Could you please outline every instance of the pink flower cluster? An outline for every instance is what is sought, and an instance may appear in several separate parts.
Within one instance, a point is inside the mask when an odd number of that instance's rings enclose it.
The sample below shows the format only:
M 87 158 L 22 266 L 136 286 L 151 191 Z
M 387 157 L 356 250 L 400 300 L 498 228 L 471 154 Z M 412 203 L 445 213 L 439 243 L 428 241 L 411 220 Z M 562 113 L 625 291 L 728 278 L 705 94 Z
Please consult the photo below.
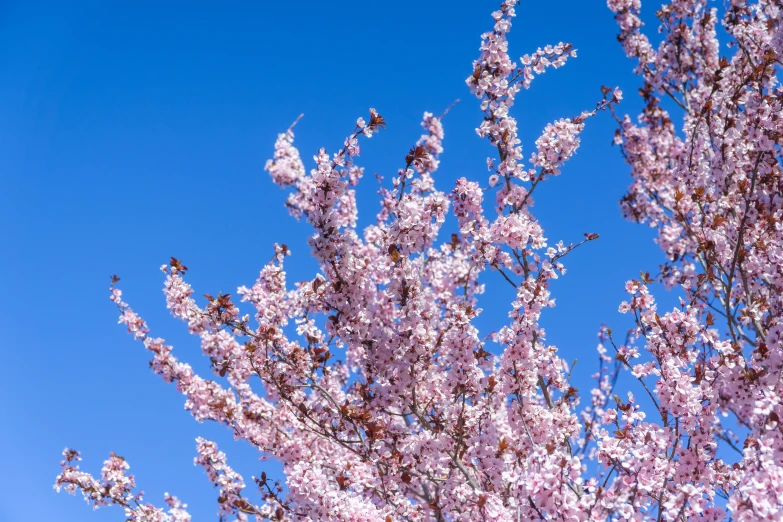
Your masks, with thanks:
M 130 522 L 191 522 L 191 517 L 185 509 L 187 505 L 180 502 L 176 497 L 165 494 L 165 501 L 168 507 L 167 512 L 148 503 L 143 503 L 143 492 L 134 492 L 135 486 L 134 476 L 126 473 L 130 467 L 123 457 L 113 454 L 104 463 L 100 481 L 88 473 L 80 471 L 77 462 L 82 459 L 78 452 L 66 448 L 63 452 L 64 459 L 61 463 L 62 471 L 57 477 L 54 488 L 58 491 L 63 490 L 73 494 L 80 490 L 86 501 L 96 507 L 116 505 L 124 509 L 126 520 Z
M 781 159 L 783 95 L 777 75 L 783 52 L 781 37 L 783 10 L 779 2 L 731 1 L 722 13 L 699 0 L 674 0 L 659 10 L 661 41 L 656 49 L 641 29 L 639 0 L 609 0 L 621 30 L 619 38 L 628 56 L 637 59 L 645 107 L 635 122 L 628 116 L 620 118 L 616 140 L 631 168 L 633 182 L 621 205 L 627 217 L 658 229 L 658 242 L 669 259 L 656 280 L 685 291 L 680 308 L 660 313 L 647 285 L 652 281 L 648 274 L 626 286 L 631 298 L 619 308 L 634 315 L 636 337 L 644 340 L 646 355 L 635 365 L 620 351 L 622 362 L 647 389 L 657 411 L 649 413 L 650 421 L 621 423 L 617 441 L 599 441 L 600 458 L 620 471 L 615 481 L 648 477 L 645 495 L 634 494 L 633 512 L 647 507 L 665 519 L 714 520 L 729 517 L 735 520 L 770 520 L 783 518 L 783 434 L 779 427 L 783 346 L 779 340 L 783 279 L 780 251 L 783 210 Z M 719 56 L 718 26 L 731 37 L 732 56 Z M 616 466 L 627 461 L 646 464 L 647 470 Z M 666 107 L 676 110 L 683 124 L 679 129 Z M 626 486 L 612 486 L 617 493 Z
M 720 17 L 704 0 L 674 0 L 658 10 L 660 42 L 656 48 L 642 31 L 640 0 L 609 0 L 626 54 L 637 60 L 644 108 L 637 119 L 615 114 L 622 92 L 607 87 L 594 109 L 547 124 L 526 161 L 512 108 L 516 95 L 541 73 L 564 64 L 576 52 L 568 43 L 546 47 L 512 62 L 507 39 L 517 2 L 508 0 L 493 14 L 494 28 L 485 34 L 468 82 L 485 115 L 476 133 L 489 141 L 499 157 L 489 159 L 489 188 L 462 177 L 448 194 L 434 188 L 444 137 L 442 116 L 424 113 L 422 137 L 416 140 L 387 187 L 380 188 L 381 209 L 373 223 L 358 231 L 355 187 L 364 172 L 356 163 L 360 139 L 369 138 L 387 125 L 377 110 L 360 119 L 336 154 L 320 149 L 308 173 L 294 144 L 293 126 L 279 136 L 267 168 L 274 182 L 289 190 L 288 209 L 314 228 L 308 243 L 320 269 L 310 280 L 290 284 L 284 267 L 290 249 L 280 244 L 252 287 L 238 288 L 239 304 L 229 294 L 209 295 L 198 305 L 179 259 L 164 265 L 166 306 L 198 337 L 215 376 L 206 380 L 177 358 L 123 299 L 113 280 L 111 297 L 120 310 L 120 321 L 152 354 L 151 369 L 185 396 L 185 406 L 198 421 L 217 421 L 284 466 L 286 485 L 256 477 L 257 501 L 250 500 L 244 479 L 231 469 L 214 443 L 198 438 L 196 459 L 219 492 L 219 516 L 246 520 L 434 521 L 605 520 L 777 520 L 783 518 L 783 325 L 780 319 L 783 308 L 783 92 L 776 73 L 783 60 L 783 9 L 776 0 L 730 1 Z M 646 273 L 625 285 L 630 298 L 619 306 L 635 323 L 620 344 L 607 326 L 600 328 L 595 388 L 582 393 L 570 384 L 571 370 L 539 324 L 541 313 L 555 305 L 549 282 L 565 273 L 564 256 L 599 235 L 591 232 L 573 243 L 550 243 L 532 211 L 532 194 L 543 181 L 557 174 L 578 149 L 587 118 L 608 109 L 619 123 L 615 139 L 630 167 L 633 182 L 621 205 L 627 217 L 654 227 L 668 260 L 656 277 Z M 67 449 L 56 487 L 81 492 L 94 506 L 120 504 L 131 521 L 189 521 L 178 500 L 167 496 L 168 513 L 143 503 L 123 458 L 112 455 L 98 480 L 78 469 L 78 453 Z M 493 272 L 516 292 L 506 325 L 486 338 L 476 329 L 485 272 Z M 655 281 L 683 289 L 680 307 L 660 311 L 650 288 Z M 719 57 L 719 23 L 731 40 L 732 57 Z M 439 232 L 451 212 L 459 229 L 439 243 Z

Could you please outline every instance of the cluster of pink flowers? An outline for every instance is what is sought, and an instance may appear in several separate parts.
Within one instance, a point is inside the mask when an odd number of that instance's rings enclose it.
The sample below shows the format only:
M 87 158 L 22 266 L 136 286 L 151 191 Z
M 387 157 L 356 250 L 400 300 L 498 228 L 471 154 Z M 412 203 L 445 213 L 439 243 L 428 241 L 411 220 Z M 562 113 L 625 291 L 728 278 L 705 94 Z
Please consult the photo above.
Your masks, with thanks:
M 633 376 L 650 380 L 658 411 L 649 414 L 665 443 L 643 459 L 649 464 L 657 460 L 648 502 L 670 518 L 768 520 L 783 518 L 783 435 L 777 421 L 783 413 L 781 380 L 783 347 L 779 339 L 783 283 L 782 244 L 783 190 L 781 171 L 781 144 L 783 140 L 783 92 L 776 74 L 783 55 L 783 5 L 774 1 L 731 1 L 721 16 L 703 0 L 673 1 L 658 12 L 663 39 L 656 49 L 641 31 L 638 0 L 609 1 L 621 28 L 620 39 L 629 57 L 637 58 L 645 107 L 635 124 L 629 117 L 620 118 L 616 140 L 631 168 L 633 183 L 621 206 L 627 217 L 657 228 L 658 241 L 668 258 L 659 279 L 669 287 L 681 287 L 685 294 L 679 309 L 659 315 L 646 281 L 631 282 L 627 289 L 632 298 L 620 310 L 634 314 L 638 335 L 644 338 L 647 361 L 633 366 Z M 718 26 L 731 36 L 732 57 L 719 56 Z M 683 117 L 680 129 L 665 108 L 668 104 Z M 639 460 L 631 445 L 615 457 Z M 640 437 L 633 423 L 623 428 L 631 438 Z M 720 448 L 735 453 L 734 459 L 718 456 Z
M 101 480 L 95 479 L 88 473 L 80 471 L 77 463 L 82 458 L 77 451 L 66 448 L 63 452 L 64 459 L 61 463 L 62 471 L 58 476 L 55 485 L 57 491 L 64 490 L 73 495 L 80 490 L 86 501 L 96 507 L 115 505 L 122 507 L 129 522 L 191 522 L 191 517 L 185 509 L 187 505 L 180 502 L 176 497 L 165 494 L 165 501 L 168 507 L 167 512 L 148 503 L 143 503 L 143 492 L 135 492 L 135 477 L 126 473 L 130 467 L 123 457 L 113 454 L 104 463 L 101 473 Z
M 783 92 L 776 74 L 783 58 L 783 9 L 776 0 L 730 1 L 721 17 L 702 0 L 674 0 L 659 10 L 661 42 L 656 48 L 642 31 L 640 0 L 608 0 L 620 26 L 619 39 L 629 57 L 637 59 L 645 107 L 637 120 L 615 113 L 623 93 L 607 87 L 594 109 L 547 125 L 526 161 L 511 108 L 518 93 L 549 67 L 558 68 L 577 52 L 568 44 L 549 45 L 515 62 L 509 56 L 507 39 L 517 1 L 506 0 L 495 14 L 467 83 L 486 113 L 477 131 L 498 153 L 486 161 L 491 172 L 487 189 L 462 177 L 448 194 L 434 188 L 444 136 L 442 116 L 424 113 L 422 136 L 412 146 L 389 186 L 380 190 L 382 206 L 373 224 L 358 231 L 355 187 L 364 171 L 356 162 L 362 138 L 370 138 L 387 124 L 373 108 L 333 155 L 321 148 L 309 174 L 294 144 L 293 126 L 279 136 L 267 168 L 274 182 L 291 190 L 287 206 L 314 228 L 308 244 L 321 269 L 311 280 L 289 284 L 284 265 L 290 249 L 280 244 L 252 287 L 239 287 L 240 305 L 223 293 L 198 305 L 179 259 L 164 265 L 166 305 L 199 339 L 216 377 L 206 380 L 180 361 L 127 304 L 113 282 L 111 297 L 120 310 L 120 321 L 152 354 L 151 369 L 185 396 L 185 406 L 198 421 L 216 421 L 284 465 L 286 488 L 261 475 L 255 502 L 214 443 L 198 438 L 196 460 L 219 491 L 219 514 L 242 520 L 440 521 L 599 520 L 771 520 L 783 518 L 783 325 L 780 320 L 783 303 Z M 536 187 L 559 172 L 578 149 L 586 120 L 604 109 L 619 121 L 615 140 L 630 166 L 633 182 L 621 205 L 627 217 L 654 226 L 668 260 L 657 277 L 645 274 L 625 286 L 630 298 L 619 307 L 636 323 L 619 344 L 605 325 L 599 334 L 597 385 L 583 395 L 568 382 L 571 370 L 538 324 L 542 311 L 554 306 L 549 283 L 564 273 L 563 257 L 599 235 L 588 232 L 579 242 L 550 244 L 531 210 Z M 168 512 L 143 503 L 123 458 L 111 456 L 99 480 L 79 470 L 77 452 L 67 449 L 56 487 L 80 492 L 96 506 L 120 504 L 129 520 L 184 522 L 190 518 L 178 500 L 167 496 Z M 507 324 L 487 339 L 476 329 L 484 271 L 497 271 L 516 292 Z M 648 285 L 656 281 L 685 290 L 678 308 L 661 314 Z M 718 24 L 732 37 L 733 56 L 719 57 Z M 460 229 L 438 244 L 438 234 L 450 211 Z M 619 375 L 626 372 L 633 388 L 616 394 Z M 683 123 L 679 129 L 664 105 L 680 112 Z

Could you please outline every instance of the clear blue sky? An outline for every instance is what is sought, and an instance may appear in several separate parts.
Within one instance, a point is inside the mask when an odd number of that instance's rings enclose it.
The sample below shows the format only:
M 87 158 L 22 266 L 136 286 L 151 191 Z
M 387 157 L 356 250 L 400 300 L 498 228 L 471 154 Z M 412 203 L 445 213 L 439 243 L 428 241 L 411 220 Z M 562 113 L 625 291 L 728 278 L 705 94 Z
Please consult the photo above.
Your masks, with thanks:
M 361 146 L 368 175 L 360 189 L 360 213 L 366 223 L 377 211 L 373 173 L 394 174 L 418 134 L 422 111 L 440 112 L 456 98 L 463 100 L 445 119 L 445 150 L 436 183 L 447 192 L 461 175 L 487 182 L 486 158 L 493 150 L 473 132 L 482 115 L 464 83 L 497 0 L 390 2 L 369 1 L 215 3 L 140 1 L 130 7 L 108 2 L 3 2 L 0 9 L 0 326 L 1 333 L 0 521 L 122 521 L 117 508 L 92 513 L 82 501 L 51 490 L 63 446 L 81 449 L 86 470 L 96 473 L 111 450 L 126 457 L 150 501 L 160 505 L 164 490 L 183 498 L 197 521 L 214 519 L 216 495 L 203 472 L 192 465 L 196 436 L 215 438 L 247 480 L 263 471 L 280 478 L 278 465 L 257 461 L 257 453 L 244 443 L 233 443 L 221 427 L 197 424 L 183 409 L 183 398 L 148 369 L 148 354 L 117 325 L 117 311 L 107 299 L 110 274 L 117 273 L 128 301 L 147 319 L 155 335 L 169 339 L 180 357 L 203 369 L 198 342 L 165 310 L 159 266 L 173 255 L 185 261 L 197 293 L 234 292 L 239 285 L 252 283 L 276 242 L 286 242 L 295 253 L 288 266 L 292 281 L 310 279 L 314 269 L 305 242 L 310 227 L 289 218 L 283 206 L 285 196 L 262 171 L 276 136 L 303 112 L 296 141 L 307 161 L 321 145 L 333 151 L 369 107 L 378 108 L 389 128 Z M 579 241 L 584 232 L 599 232 L 601 239 L 567 258 L 568 274 L 553 286 L 558 307 L 543 318 L 550 338 L 568 359 L 579 358 L 577 385 L 585 387 L 595 367 L 596 332 L 603 321 L 620 330 L 628 323 L 616 310 L 624 295 L 623 283 L 643 269 L 655 271 L 662 258 L 648 228 L 623 221 L 617 203 L 629 181 L 627 168 L 611 142 L 615 126 L 607 113 L 590 120 L 579 152 L 560 176 L 537 190 L 536 210 L 551 240 Z M 578 49 L 578 59 L 536 80 L 531 90 L 520 95 L 517 109 L 527 153 L 546 122 L 594 107 L 602 84 L 621 87 L 628 97 L 619 110 L 637 113 L 636 80 L 619 46 L 613 17 L 600 0 L 522 3 L 510 38 L 513 57 L 547 44 L 570 40 Z M 488 273 L 483 325 L 494 327 L 503 321 L 511 296 L 499 274 Z

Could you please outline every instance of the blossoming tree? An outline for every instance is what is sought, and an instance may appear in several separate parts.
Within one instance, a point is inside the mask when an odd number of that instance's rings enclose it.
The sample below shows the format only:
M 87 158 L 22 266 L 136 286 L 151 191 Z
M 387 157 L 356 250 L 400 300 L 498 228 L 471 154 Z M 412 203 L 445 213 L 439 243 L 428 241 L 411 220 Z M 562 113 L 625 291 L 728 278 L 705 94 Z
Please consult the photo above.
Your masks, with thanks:
M 675 0 L 658 10 L 660 42 L 656 48 L 642 30 L 639 0 L 609 0 L 626 54 L 637 61 L 645 106 L 637 120 L 615 113 L 621 91 L 608 89 L 594 109 L 547 125 L 529 156 L 524 155 L 511 109 L 517 94 L 547 69 L 560 67 L 576 52 L 568 43 L 544 47 L 514 63 L 506 45 L 516 0 L 506 0 L 493 15 L 494 28 L 482 36 L 481 52 L 467 81 L 485 113 L 477 132 L 493 146 L 488 186 L 462 178 L 448 194 L 437 190 L 434 182 L 443 136 L 442 118 L 425 112 L 422 135 L 405 158 L 391 186 L 381 190 L 382 209 L 373 224 L 359 232 L 354 188 L 364 173 L 356 163 L 360 141 L 385 128 L 384 118 L 372 108 L 335 154 L 320 150 L 309 173 L 294 146 L 293 126 L 279 136 L 267 168 L 274 182 L 290 190 L 287 207 L 315 229 L 309 243 L 321 271 L 306 283 L 288 284 L 283 266 L 289 249 L 280 244 L 253 286 L 238 288 L 238 297 L 256 309 L 254 316 L 242 315 L 231 294 L 196 299 L 185 278 L 187 267 L 176 258 L 163 267 L 167 305 L 200 341 L 216 375 L 214 380 L 194 374 L 124 301 L 113 277 L 111 295 L 124 325 L 152 354 L 151 368 L 185 396 L 185 406 L 198 421 L 216 421 L 284 465 L 286 488 L 264 476 L 253 478 L 254 493 L 212 441 L 198 439 L 196 459 L 219 491 L 218 510 L 222 519 L 384 521 L 649 520 L 770 520 L 783 518 L 783 327 L 781 323 L 783 275 L 783 91 L 776 76 L 783 54 L 783 8 L 778 0 L 731 0 L 720 12 L 705 0 Z M 581 396 L 569 383 L 569 369 L 537 324 L 543 309 L 553 306 L 548 284 L 564 271 L 563 258 L 596 233 L 575 244 L 548 245 L 531 208 L 537 185 L 557 174 L 577 149 L 586 120 L 606 108 L 618 119 L 617 143 L 630 166 L 633 182 L 621 205 L 627 217 L 654 226 L 668 259 L 657 280 L 685 289 L 679 308 L 662 314 L 649 291 L 650 274 L 627 284 L 630 300 L 619 307 L 633 316 L 635 328 L 616 343 L 610 328 L 602 328 L 596 386 Z M 83 494 L 94 506 L 120 505 L 129 521 L 190 521 L 181 501 L 167 494 L 163 509 L 144 502 L 123 458 L 112 454 L 98 479 L 78 469 L 79 452 L 66 449 L 56 487 Z M 475 327 L 484 270 L 498 271 L 517 292 L 507 324 L 486 342 Z M 460 231 L 438 243 L 438 233 L 449 211 L 456 217 Z M 630 374 L 634 388 L 621 394 L 614 389 L 621 371 Z M 730 56 L 720 56 L 718 31 L 730 41 Z M 646 395 L 644 412 L 631 392 Z

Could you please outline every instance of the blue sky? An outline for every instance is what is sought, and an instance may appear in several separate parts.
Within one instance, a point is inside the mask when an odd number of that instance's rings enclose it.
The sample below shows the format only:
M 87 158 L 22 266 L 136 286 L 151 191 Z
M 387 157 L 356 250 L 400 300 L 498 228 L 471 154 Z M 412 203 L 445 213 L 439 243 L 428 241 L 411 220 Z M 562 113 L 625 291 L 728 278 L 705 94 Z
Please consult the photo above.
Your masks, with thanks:
M 174 255 L 187 263 L 197 293 L 234 292 L 237 286 L 252 283 L 277 242 L 286 242 L 294 254 L 287 265 L 292 281 L 312 278 L 315 268 L 305 243 L 310 227 L 289 217 L 283 206 L 285 196 L 262 171 L 277 134 L 303 112 L 296 139 L 306 161 L 323 145 L 333 152 L 369 107 L 376 107 L 389 123 L 387 129 L 363 144 L 361 162 L 368 174 L 360 189 L 360 213 L 365 223 L 377 212 L 373 174 L 392 175 L 419 134 L 422 111 L 440 112 L 458 97 L 463 101 L 445 118 L 445 151 L 436 181 L 447 192 L 461 175 L 487 183 L 486 158 L 493 150 L 473 132 L 482 117 L 464 82 L 498 0 L 399 2 L 358 1 L 306 2 L 235 3 L 135 2 L 129 7 L 107 2 L 4 2 L 0 8 L 0 265 L 0 321 L 3 361 L 0 370 L 3 420 L 0 426 L 0 520 L 119 521 L 123 514 L 115 508 L 92 513 L 81 500 L 51 490 L 63 446 L 81 449 L 84 469 L 97 473 L 111 450 L 127 458 L 149 500 L 160 505 L 164 490 L 183 498 L 198 521 L 215 517 L 216 495 L 203 472 L 192 465 L 197 435 L 216 439 L 248 481 L 263 470 L 282 479 L 277 464 L 262 461 L 246 443 L 234 443 L 220 426 L 196 424 L 182 408 L 183 398 L 149 371 L 145 350 L 124 333 L 108 295 L 109 275 L 118 273 L 126 298 L 147 320 L 155 334 L 172 342 L 178 355 L 203 370 L 198 344 L 165 309 L 159 266 Z M 558 306 L 543 318 L 550 339 L 568 360 L 578 358 L 576 385 L 584 389 L 595 366 L 596 333 L 603 321 L 621 331 L 628 321 L 617 313 L 624 282 L 644 269 L 654 272 L 662 259 L 649 228 L 623 221 L 617 203 L 629 181 L 628 171 L 612 141 L 614 124 L 607 113 L 589 120 L 580 151 L 559 176 L 536 190 L 536 212 L 551 240 L 578 241 L 584 232 L 599 232 L 601 239 L 567 257 L 568 274 L 553 286 Z M 617 42 L 613 16 L 600 1 L 523 2 L 510 37 L 515 58 L 544 44 L 570 41 L 578 50 L 578 59 L 537 79 L 516 105 L 527 153 L 546 122 L 594 107 L 602 85 L 619 86 L 627 93 L 620 112 L 638 113 L 637 81 Z M 512 297 L 499 274 L 488 273 L 483 325 L 491 329 L 503 321 Z

